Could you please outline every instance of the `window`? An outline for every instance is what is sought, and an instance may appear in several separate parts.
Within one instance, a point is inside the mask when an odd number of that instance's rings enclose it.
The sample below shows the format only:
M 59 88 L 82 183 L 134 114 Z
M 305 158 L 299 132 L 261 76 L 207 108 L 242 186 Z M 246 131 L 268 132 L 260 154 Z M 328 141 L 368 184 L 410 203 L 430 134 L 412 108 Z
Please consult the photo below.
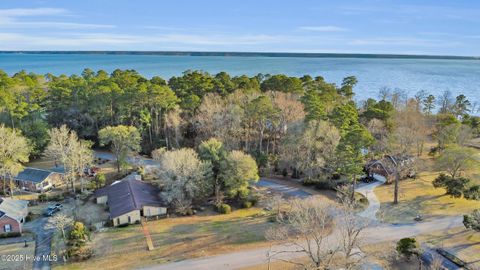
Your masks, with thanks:
M 9 233 L 7 232 L 11 232 L 11 225 L 10 224 L 6 224 L 5 226 L 4 224 L 4 232 Z
M 128 216 L 128 223 L 131 223 L 131 218 L 132 217 Z
M 120 218 L 117 218 L 117 225 L 120 225 Z

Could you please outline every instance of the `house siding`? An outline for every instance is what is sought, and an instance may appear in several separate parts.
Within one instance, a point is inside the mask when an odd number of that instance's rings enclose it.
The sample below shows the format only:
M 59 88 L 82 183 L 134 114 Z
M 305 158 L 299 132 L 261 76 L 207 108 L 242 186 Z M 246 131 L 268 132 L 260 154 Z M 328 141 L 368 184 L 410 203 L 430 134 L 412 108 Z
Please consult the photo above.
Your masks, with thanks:
M 140 210 L 135 210 L 130 212 L 129 212 L 120 216 L 116 217 L 113 218 L 113 225 L 116 226 L 123 224 L 127 224 L 128 223 L 133 224 L 138 221 L 139 223 L 141 219 L 140 214 Z M 128 217 L 130 217 L 130 223 L 128 218 Z
M 163 207 L 143 206 L 143 216 L 148 217 L 164 215 L 166 215 L 167 211 L 167 208 Z
M 22 227 L 20 223 L 16 220 L 8 216 L 4 215 L 4 216 L 0 218 L 0 234 L 5 234 L 4 227 L 5 225 L 10 224 L 11 228 L 11 232 L 22 232 Z
M 105 196 L 97 197 L 96 200 L 97 204 L 107 204 L 108 197 L 106 194 Z

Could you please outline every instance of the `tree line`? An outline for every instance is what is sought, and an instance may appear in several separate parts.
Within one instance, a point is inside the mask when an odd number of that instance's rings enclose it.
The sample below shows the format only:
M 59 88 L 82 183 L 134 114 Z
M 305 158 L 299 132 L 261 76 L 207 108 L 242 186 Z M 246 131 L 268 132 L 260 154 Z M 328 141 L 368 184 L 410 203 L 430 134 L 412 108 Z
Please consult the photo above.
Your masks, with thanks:
M 387 154 L 401 154 L 422 155 L 427 139 L 433 138 L 439 143 L 432 152 L 440 153 L 453 144 L 462 146 L 473 136 L 479 134 L 480 118 L 471 115 L 477 108 L 463 94 L 454 98 L 448 91 L 437 97 L 421 90 L 410 98 L 401 90 L 380 89 L 378 98 L 359 102 L 354 101 L 354 88 L 358 80 L 352 76 L 344 78 L 340 85 L 327 82 L 323 77 L 274 75 L 232 76 L 225 72 L 214 74 L 190 70 L 166 80 L 157 76 L 147 79 L 134 70 L 116 70 L 111 73 L 86 69 L 79 75 L 40 75 L 22 71 L 11 76 L 0 71 L 0 123 L 23 134 L 31 147 L 30 157 L 40 156 L 51 142 L 50 129 L 65 126 L 83 140 L 91 140 L 96 146 L 111 145 L 118 160 L 123 160 L 122 143 L 114 142 L 122 134 L 108 128 L 123 126 L 135 128 L 136 132 L 122 135 L 138 137 L 138 149 L 134 145 L 129 149 L 151 155 L 153 150 L 163 148 L 168 151 L 178 151 L 184 148 L 195 148 L 201 157 L 200 145 L 212 138 L 216 138 L 228 154 L 239 150 L 253 157 L 262 173 L 278 172 L 304 178 L 305 182 L 330 185 L 333 180 L 355 181 L 363 173 L 365 159 L 377 157 Z M 212 160 L 213 173 L 218 175 L 219 165 Z

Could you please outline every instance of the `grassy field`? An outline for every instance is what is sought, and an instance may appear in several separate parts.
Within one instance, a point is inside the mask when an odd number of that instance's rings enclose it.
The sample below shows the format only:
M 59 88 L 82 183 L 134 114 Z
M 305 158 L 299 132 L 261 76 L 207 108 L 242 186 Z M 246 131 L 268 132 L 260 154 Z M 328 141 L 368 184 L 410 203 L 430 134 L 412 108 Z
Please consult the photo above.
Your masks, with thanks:
M 377 216 L 385 222 L 392 223 L 412 223 L 417 215 L 421 215 L 426 219 L 434 217 L 453 215 L 461 215 L 480 208 L 480 201 L 470 201 L 463 198 L 452 198 L 445 194 L 445 190 L 442 188 L 435 189 L 431 182 L 438 176 L 440 172 L 433 169 L 434 160 L 426 155 L 421 158 L 422 168 L 416 179 L 408 179 L 400 181 L 399 204 L 393 205 L 393 199 L 394 185 L 383 185 L 375 189 L 375 193 L 381 202 L 381 207 Z M 474 184 L 480 184 L 480 165 L 470 171 L 465 172 L 465 176 L 469 177 Z M 480 154 L 480 150 L 476 151 Z
M 4 245 L 0 245 L 0 256 L 2 259 L 4 255 L 17 255 L 21 257 L 10 258 L 14 261 L 8 261 L 0 260 L 0 269 L 16 269 L 20 270 L 27 269 L 32 269 L 33 260 L 32 257 L 34 254 L 35 246 L 35 242 L 31 241 L 33 242 L 28 242 L 28 247 L 24 247 L 24 242 L 20 243 Z M 26 256 L 30 257 L 27 261 Z
M 146 243 L 140 225 L 136 225 L 123 228 L 113 228 L 103 232 L 95 233 L 91 244 L 95 252 L 95 257 L 87 262 L 57 266 L 58 269 L 129 269 L 151 264 L 165 263 L 171 261 L 230 252 L 237 250 L 257 247 L 268 244 L 264 241 L 264 232 L 269 225 L 265 214 L 261 208 L 239 209 L 230 214 L 226 215 L 215 214 L 211 212 L 191 217 L 181 217 L 164 219 L 148 222 L 148 227 L 155 247 L 153 251 L 146 251 Z

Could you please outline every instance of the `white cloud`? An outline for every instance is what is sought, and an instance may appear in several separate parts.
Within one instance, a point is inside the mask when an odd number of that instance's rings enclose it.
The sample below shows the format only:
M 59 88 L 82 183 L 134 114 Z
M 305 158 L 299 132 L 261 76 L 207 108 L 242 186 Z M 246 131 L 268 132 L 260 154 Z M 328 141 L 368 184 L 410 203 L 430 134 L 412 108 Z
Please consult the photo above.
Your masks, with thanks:
M 407 37 L 377 37 L 375 38 L 353 39 L 348 42 L 348 44 L 353 45 L 364 46 L 368 45 L 377 46 L 375 45 L 382 46 L 394 45 L 397 46 L 399 45 L 404 46 L 427 47 L 451 47 L 455 46 L 462 45 L 462 43 L 453 41 L 452 42 L 448 42 L 431 39 L 426 39 Z
M 348 29 L 342 27 L 334 26 L 302 26 L 298 28 L 301 30 L 307 31 L 324 32 L 341 32 L 348 31 Z
M 28 50 L 43 49 L 47 48 L 52 50 L 57 49 L 89 49 L 93 48 L 100 49 L 112 49 L 109 47 L 105 48 L 104 46 L 120 46 L 128 48 L 134 44 L 161 48 L 173 46 L 199 46 L 211 46 L 215 47 L 244 45 L 243 46 L 263 44 L 280 44 L 286 41 L 287 37 L 262 35 L 244 35 L 238 36 L 216 35 L 183 35 L 179 34 L 157 35 L 132 35 L 101 33 L 51 35 L 47 35 L 8 33 L 0 33 L 0 50 Z
M 17 8 L 13 9 L 0 9 L 0 17 L 20 17 L 39 16 L 60 15 L 65 15 L 70 13 L 67 10 L 58 8 L 30 8 L 28 9 Z
M 79 23 L 59 21 L 28 21 L 20 20 L 26 17 L 39 17 L 52 16 L 69 15 L 70 13 L 68 10 L 56 8 L 33 8 L 31 9 L 0 9 L 0 28 L 7 29 L 26 29 L 37 28 L 60 29 L 93 29 L 114 28 L 114 25 L 104 24 L 99 24 Z

